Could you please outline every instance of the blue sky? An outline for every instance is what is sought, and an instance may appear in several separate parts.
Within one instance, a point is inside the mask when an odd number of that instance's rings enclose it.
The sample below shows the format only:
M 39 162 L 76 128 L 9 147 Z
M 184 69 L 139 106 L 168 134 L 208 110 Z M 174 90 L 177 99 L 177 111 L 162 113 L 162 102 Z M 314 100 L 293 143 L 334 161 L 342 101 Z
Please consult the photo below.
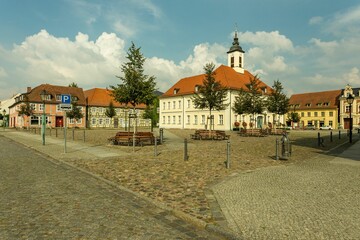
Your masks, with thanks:
M 165 91 L 181 78 L 203 73 L 203 66 L 209 62 L 227 65 L 226 51 L 230 48 L 236 24 L 239 34 L 240 44 L 245 51 L 245 68 L 254 74 L 258 74 L 263 81 L 271 86 L 275 80 L 281 80 L 287 94 L 339 89 L 350 83 L 354 87 L 360 87 L 360 4 L 358 0 L 335 1 L 327 0 L 254 0 L 250 1 L 236 0 L 96 0 L 0 0 L 0 100 L 5 99 L 16 93 L 25 91 L 27 86 L 34 87 L 42 83 L 65 85 L 75 82 L 84 89 L 99 87 L 103 88 L 119 83 L 115 75 L 121 75 L 120 66 L 124 62 L 127 51 L 132 41 L 139 47 L 146 58 L 145 73 L 156 77 L 158 90 Z

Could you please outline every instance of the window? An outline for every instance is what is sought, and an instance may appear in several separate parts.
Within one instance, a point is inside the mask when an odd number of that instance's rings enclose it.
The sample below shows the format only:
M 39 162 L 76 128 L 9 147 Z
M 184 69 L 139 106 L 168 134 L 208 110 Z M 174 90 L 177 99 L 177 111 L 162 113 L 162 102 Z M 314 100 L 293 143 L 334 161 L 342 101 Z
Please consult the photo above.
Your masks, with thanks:
M 164 102 L 163 102 L 163 109 L 164 111 L 166 107 L 166 103 Z
M 306 107 L 310 107 L 312 105 L 310 103 L 306 103 L 305 105 Z
M 219 115 L 219 125 L 223 125 L 224 124 L 223 121 L 223 115 Z
M 318 108 L 319 107 L 322 106 L 322 103 L 317 103 Z
M 187 108 L 190 108 L 191 106 L 191 100 L 187 100 Z
M 96 125 L 96 119 L 94 118 L 92 118 L 92 122 L 91 120 L 92 125 Z
M 176 107 L 176 103 L 177 102 L 173 101 L 173 109 L 177 108 Z
M 329 112 L 329 117 L 333 117 L 333 112 Z
M 178 92 L 179 90 L 179 88 L 175 88 L 173 93 L 174 93 L 175 96 Z
M 196 115 L 194 115 L 194 125 L 197 125 L 198 123 L 198 116 Z
M 321 112 L 321 117 L 325 117 L 325 112 Z
M 323 106 L 329 106 L 329 102 L 325 102 L 324 104 L 323 102 Z
M 179 114 L 178 119 L 178 123 L 180 126 L 181 122 L 181 116 Z
M 239 67 L 242 68 L 242 57 L 240 55 L 239 60 Z
M 61 101 L 61 96 L 62 95 L 58 94 L 56 96 L 56 101 Z
M 179 100 L 178 103 L 178 108 L 181 109 L 181 100 Z
M 345 112 L 348 113 L 350 112 L 350 106 L 345 106 Z
M 173 116 L 173 124 L 176 124 L 176 118 L 177 117 Z
M 105 124 L 108 125 L 110 124 L 110 118 L 106 118 L 105 120 Z
M 32 103 L 30 105 L 31 109 L 36 111 L 36 105 Z M 42 107 L 42 104 L 41 105 Z
M 187 124 L 190 124 L 190 115 L 187 115 Z
M 329 125 L 332 126 L 333 126 L 333 121 L 329 121 Z
M 307 117 L 311 117 L 311 112 L 307 112 Z
M 301 112 L 301 117 L 304 117 L 304 112 Z
M 234 65 L 234 56 L 231 56 L 231 66 L 233 69 Z
M 94 108 L 91 108 L 91 112 L 94 112 L 92 113 L 96 112 L 96 108 L 92 107 Z
M 74 124 L 74 119 L 73 118 L 69 118 L 69 122 L 70 124 Z
M 168 116 L 168 124 L 170 124 L 170 116 Z
M 39 111 L 43 111 L 44 109 L 44 105 L 43 104 L 39 104 Z M 35 110 L 36 107 L 34 106 L 34 109 L 32 105 L 31 108 L 32 108 Z
M 170 109 L 170 104 L 172 103 L 168 102 L 168 109 Z
M 60 104 L 59 104 L 57 105 L 56 106 L 56 111 L 58 112 L 62 111 L 60 108 Z
M 30 123 L 32 125 L 39 125 L 39 121 L 40 123 L 39 118 L 38 116 L 37 116 L 31 116 Z
M 204 125 L 205 125 L 205 115 L 202 115 L 201 118 L 201 124 Z
M 77 124 L 81 124 L 82 122 L 82 117 L 80 120 L 79 118 L 76 122 Z
M 165 116 L 163 116 L 162 119 L 162 123 L 165 124 L 165 123 L 166 119 L 165 121 Z
M 314 116 L 317 117 L 318 117 L 318 112 L 314 112 Z

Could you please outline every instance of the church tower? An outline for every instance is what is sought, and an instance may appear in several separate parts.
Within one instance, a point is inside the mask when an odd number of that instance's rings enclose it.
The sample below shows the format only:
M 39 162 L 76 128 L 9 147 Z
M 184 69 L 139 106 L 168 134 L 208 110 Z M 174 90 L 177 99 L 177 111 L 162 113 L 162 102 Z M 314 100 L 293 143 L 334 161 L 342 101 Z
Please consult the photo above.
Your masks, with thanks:
M 237 35 L 237 31 L 235 31 L 234 41 L 233 42 L 231 47 L 227 53 L 228 55 L 228 66 L 234 69 L 235 71 L 243 74 L 244 72 L 244 52 L 239 44 L 238 38 Z

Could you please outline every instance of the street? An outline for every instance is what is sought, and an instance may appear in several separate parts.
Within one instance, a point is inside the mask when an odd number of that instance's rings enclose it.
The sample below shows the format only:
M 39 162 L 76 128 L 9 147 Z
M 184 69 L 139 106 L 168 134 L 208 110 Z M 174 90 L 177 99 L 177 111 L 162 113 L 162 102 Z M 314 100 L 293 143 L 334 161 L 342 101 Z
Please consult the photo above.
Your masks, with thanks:
M 157 207 L 144 200 L 110 185 L 85 173 L 61 163 L 47 159 L 36 152 L 0 135 L 0 239 L 217 239 L 204 230 L 198 229 L 175 217 L 168 212 Z

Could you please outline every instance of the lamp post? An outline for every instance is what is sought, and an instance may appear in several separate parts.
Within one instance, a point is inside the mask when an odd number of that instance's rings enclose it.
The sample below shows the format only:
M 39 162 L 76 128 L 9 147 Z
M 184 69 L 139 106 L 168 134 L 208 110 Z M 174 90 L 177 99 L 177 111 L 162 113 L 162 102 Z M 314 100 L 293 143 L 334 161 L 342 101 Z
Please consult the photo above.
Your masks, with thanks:
M 3 128 L 5 132 L 6 123 L 6 121 L 5 114 L 6 116 L 6 111 L 4 108 L 3 113 Z
M 44 90 L 42 90 L 40 94 L 41 99 L 43 103 L 43 107 L 42 122 L 42 127 L 41 131 L 42 139 L 42 144 L 45 145 L 45 119 L 46 121 L 45 112 L 45 102 L 47 94 L 48 93 Z
M 353 128 L 352 123 L 352 104 L 354 100 L 354 98 L 350 93 L 349 95 L 346 99 L 348 104 L 350 105 L 350 110 L 349 108 L 350 114 L 349 113 L 350 117 L 349 115 L 350 120 L 350 125 L 349 138 L 349 142 L 352 143 L 352 126 Z

